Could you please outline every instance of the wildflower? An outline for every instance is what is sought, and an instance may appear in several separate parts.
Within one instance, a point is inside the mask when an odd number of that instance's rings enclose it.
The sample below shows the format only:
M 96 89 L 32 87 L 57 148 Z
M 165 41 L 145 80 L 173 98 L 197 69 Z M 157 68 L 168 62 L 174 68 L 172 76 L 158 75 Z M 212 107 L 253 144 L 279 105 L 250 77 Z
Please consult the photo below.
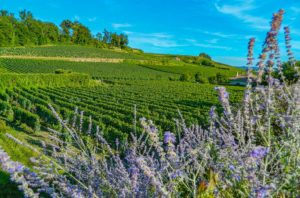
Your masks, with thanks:
M 183 174 L 183 172 L 179 170 L 176 170 L 175 172 L 171 174 L 171 178 L 174 179 L 175 179 L 182 176 Z
M 250 156 L 253 158 L 257 159 L 261 159 L 265 157 L 269 152 L 269 148 L 264 147 L 260 146 L 255 147 L 250 153 Z
M 260 187 L 255 190 L 256 198 L 264 198 L 269 196 L 269 194 L 270 188 L 268 187 Z
M 165 144 L 172 143 L 174 144 L 176 142 L 176 138 L 174 134 L 168 131 L 164 133 L 164 142 Z
M 232 172 L 233 171 L 235 170 L 235 166 L 231 164 L 230 166 L 229 164 L 229 168 Z

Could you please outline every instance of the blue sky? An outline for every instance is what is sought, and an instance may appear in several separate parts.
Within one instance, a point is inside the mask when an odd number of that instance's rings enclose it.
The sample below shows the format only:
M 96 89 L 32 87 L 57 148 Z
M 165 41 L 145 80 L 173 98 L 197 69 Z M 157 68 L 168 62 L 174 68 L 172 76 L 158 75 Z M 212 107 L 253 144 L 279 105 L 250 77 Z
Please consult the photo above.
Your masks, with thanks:
M 292 44 L 297 58 L 300 58 L 300 0 L 83 0 L 8 0 L 0 0 L 1 9 L 6 9 L 15 13 L 23 9 L 31 10 L 36 18 L 46 21 L 50 21 L 58 24 L 64 19 L 78 20 L 88 26 L 94 34 L 106 28 L 111 31 L 124 32 L 129 35 L 130 46 L 142 49 L 147 52 L 197 55 L 201 52 L 205 52 L 209 54 L 217 61 L 239 66 L 245 65 L 247 50 L 247 42 L 250 37 L 256 37 L 257 40 L 255 49 L 257 57 L 269 26 L 269 22 L 274 12 L 281 8 L 285 9 L 284 25 L 289 25 L 291 28 Z M 280 39 L 281 45 L 283 47 L 282 39 Z M 283 39 L 283 33 L 279 36 Z

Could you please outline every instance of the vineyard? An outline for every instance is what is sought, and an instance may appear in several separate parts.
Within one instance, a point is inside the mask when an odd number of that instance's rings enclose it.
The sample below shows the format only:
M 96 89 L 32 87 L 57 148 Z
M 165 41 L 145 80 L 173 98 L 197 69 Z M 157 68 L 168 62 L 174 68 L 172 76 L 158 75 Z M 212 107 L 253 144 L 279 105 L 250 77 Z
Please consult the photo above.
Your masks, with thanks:
M 216 66 L 210 67 L 198 64 L 189 64 L 182 62 L 178 62 L 170 61 L 163 64 L 155 58 L 151 61 L 146 61 L 140 62 L 128 60 L 121 63 L 90 62 L 80 62 L 56 60 L 46 60 L 24 59 L 2 58 L 0 61 L 0 69 L 15 73 L 54 73 L 58 69 L 62 69 L 80 73 L 84 73 L 88 74 L 92 77 L 104 80 L 164 80 L 171 79 L 178 80 L 181 74 L 188 74 L 192 76 L 199 72 L 205 79 L 211 76 L 215 76 L 218 72 L 225 76 L 230 77 L 235 76 L 238 72 L 243 74 L 243 70 L 231 67 L 221 65 L 216 63 Z
M 94 126 L 99 127 L 107 141 L 114 145 L 116 139 L 121 142 L 125 142 L 133 131 L 142 133 L 142 126 L 136 123 L 140 118 L 145 117 L 154 121 L 162 137 L 164 131 L 177 131 L 178 120 L 184 119 L 188 127 L 194 124 L 207 125 L 209 109 L 215 104 L 219 113 L 222 109 L 218 103 L 217 94 L 214 89 L 215 85 L 206 83 L 202 84 L 196 83 L 194 79 L 184 82 L 179 80 L 182 74 L 193 76 L 199 72 L 204 79 L 219 73 L 228 77 L 235 76 L 237 72 L 243 71 L 211 61 L 211 65 L 207 66 L 186 61 L 179 61 L 170 56 L 145 54 L 141 55 L 132 53 L 114 52 L 112 50 L 73 46 L 50 46 L 48 47 L 16 48 L 1 48 L 0 54 L 12 57 L 0 59 L 1 82 L 0 103 L 0 116 L 5 119 L 5 128 L 0 130 L 18 137 L 21 140 L 37 149 L 41 149 L 38 142 L 42 140 L 51 145 L 51 139 L 46 128 L 61 130 L 61 125 L 48 107 L 50 103 L 64 120 L 71 123 L 76 113 L 82 114 L 82 131 L 89 130 L 91 120 L 93 125 L 89 132 L 94 135 L 98 129 Z M 35 154 L 12 142 L 6 135 L 0 133 L 0 140 L 2 147 L 9 149 L 13 159 L 17 159 L 30 167 L 32 163 L 27 159 Z M 30 56 L 53 57 L 116 58 L 127 60 L 119 63 L 99 62 L 81 62 L 60 60 L 42 59 L 31 59 Z M 237 104 L 241 99 L 243 87 L 229 86 L 231 103 Z M 0 173 L 0 187 L 7 186 L 14 189 L 14 184 L 8 183 L 6 173 Z M 16 58 L 12 56 L 24 56 L 29 58 Z M 15 149 L 11 149 L 10 145 L 15 145 Z M 13 190 L 7 190 L 11 196 Z M 16 197 L 21 196 L 17 192 Z M 83 137 L 89 134 L 82 134 Z
M 145 117 L 151 118 L 163 131 L 169 130 L 174 131 L 176 127 L 174 119 L 180 119 L 178 109 L 185 119 L 187 124 L 198 123 L 204 124 L 211 106 L 217 103 L 217 98 L 212 86 L 194 85 L 190 83 L 163 82 L 138 82 L 138 86 L 134 83 L 113 85 L 107 85 L 99 87 L 65 88 L 15 88 L 12 90 L 7 90 L 2 97 L 8 102 L 31 113 L 39 115 L 37 120 L 41 120 L 45 124 L 54 124 L 55 119 L 49 122 L 48 118 L 52 116 L 50 111 L 46 117 L 39 110 L 47 111 L 48 104 L 53 104 L 64 119 L 68 120 L 72 119 L 75 106 L 85 112 L 85 117 L 86 121 L 90 115 L 93 119 L 105 132 L 107 138 L 112 140 L 116 138 L 113 134 L 117 135 L 120 140 L 127 136 L 133 130 L 134 116 L 134 108 L 136 104 L 136 113 L 138 118 Z M 242 89 L 233 87 L 230 89 L 232 94 L 231 98 L 233 103 L 239 102 Z M 7 112 L 12 107 L 5 107 L 2 112 Z M 30 124 L 34 130 L 35 124 Z M 46 127 L 57 127 L 50 125 Z M 152 94 L 153 92 L 158 94 Z
M 34 56 L 57 57 L 67 57 L 92 58 L 108 58 L 131 59 L 145 59 L 145 55 L 136 53 L 130 53 L 122 51 L 113 50 L 105 49 L 98 49 L 94 47 L 88 47 L 69 45 L 71 46 L 52 46 L 30 47 L 25 47 L 7 48 L 3 48 L 5 47 L 0 48 L 0 56 L 3 55 L 17 55 Z

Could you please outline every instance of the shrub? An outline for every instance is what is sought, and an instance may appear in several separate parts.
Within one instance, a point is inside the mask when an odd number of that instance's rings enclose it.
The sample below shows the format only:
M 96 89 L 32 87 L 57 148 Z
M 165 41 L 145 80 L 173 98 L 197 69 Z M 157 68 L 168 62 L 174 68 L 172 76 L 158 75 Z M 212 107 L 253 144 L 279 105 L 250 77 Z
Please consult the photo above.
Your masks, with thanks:
M 182 74 L 179 79 L 179 80 L 183 82 L 187 82 L 191 80 L 191 76 L 188 74 Z
M 213 67 L 214 67 L 214 65 L 211 61 L 204 59 L 200 61 L 200 64 L 204 66 Z
M 216 76 L 216 80 L 218 84 L 223 84 L 228 83 L 229 80 L 227 76 L 220 73 L 217 73 Z
M 203 77 L 202 77 L 201 73 L 196 73 L 195 76 L 195 81 L 199 83 L 203 83 L 201 84 L 206 83 L 206 79 Z
M 53 72 L 56 74 L 67 74 L 72 73 L 72 71 L 63 69 L 57 69 Z
M 208 82 L 211 84 L 217 84 L 217 80 L 216 76 L 211 76 L 209 77 L 208 78 Z

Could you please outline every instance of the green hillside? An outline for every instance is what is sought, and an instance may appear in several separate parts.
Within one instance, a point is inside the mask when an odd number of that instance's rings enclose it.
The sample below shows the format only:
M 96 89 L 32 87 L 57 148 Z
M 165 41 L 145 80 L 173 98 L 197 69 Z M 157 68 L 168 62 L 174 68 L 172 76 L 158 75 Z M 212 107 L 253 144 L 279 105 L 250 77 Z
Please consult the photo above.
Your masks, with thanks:
M 159 128 L 160 133 L 167 130 L 176 131 L 176 125 L 174 119 L 181 119 L 181 114 L 188 125 L 198 123 L 205 126 L 210 107 L 215 105 L 219 108 L 217 94 L 214 89 L 215 84 L 209 84 L 208 78 L 220 75 L 227 79 L 235 75 L 242 70 L 215 62 L 207 58 L 186 56 L 150 54 L 125 50 L 101 49 L 91 47 L 67 45 L 7 48 L 0 48 L 0 70 L 2 78 L 0 97 L 0 117 L 5 118 L 0 127 L 0 140 L 1 146 L 10 151 L 10 155 L 17 158 L 21 162 L 30 166 L 29 158 L 36 153 L 23 146 L 12 146 L 11 141 L 5 134 L 13 134 L 32 148 L 41 149 L 41 145 L 37 142 L 42 141 L 49 142 L 47 127 L 59 129 L 59 124 L 47 105 L 52 104 L 64 120 L 73 120 L 75 108 L 85 112 L 83 117 L 86 124 L 92 118 L 94 124 L 99 126 L 107 140 L 114 145 L 115 137 L 122 141 L 126 139 L 135 128 L 134 113 L 137 119 L 144 117 L 152 119 Z M 9 181 L 6 173 L 0 172 L 0 187 L 6 188 L 0 196 L 10 196 L 21 197 L 14 184 Z M 231 102 L 237 104 L 241 99 L 243 87 L 227 86 L 231 94 L 230 98 Z M 201 83 L 196 82 L 196 75 L 205 80 Z M 136 130 L 141 133 L 142 129 L 138 124 Z M 181 80 L 183 75 L 188 75 L 188 79 Z M 111 62 L 117 58 L 118 62 Z M 88 125 L 82 127 L 87 130 Z M 93 133 L 97 130 L 93 128 Z

